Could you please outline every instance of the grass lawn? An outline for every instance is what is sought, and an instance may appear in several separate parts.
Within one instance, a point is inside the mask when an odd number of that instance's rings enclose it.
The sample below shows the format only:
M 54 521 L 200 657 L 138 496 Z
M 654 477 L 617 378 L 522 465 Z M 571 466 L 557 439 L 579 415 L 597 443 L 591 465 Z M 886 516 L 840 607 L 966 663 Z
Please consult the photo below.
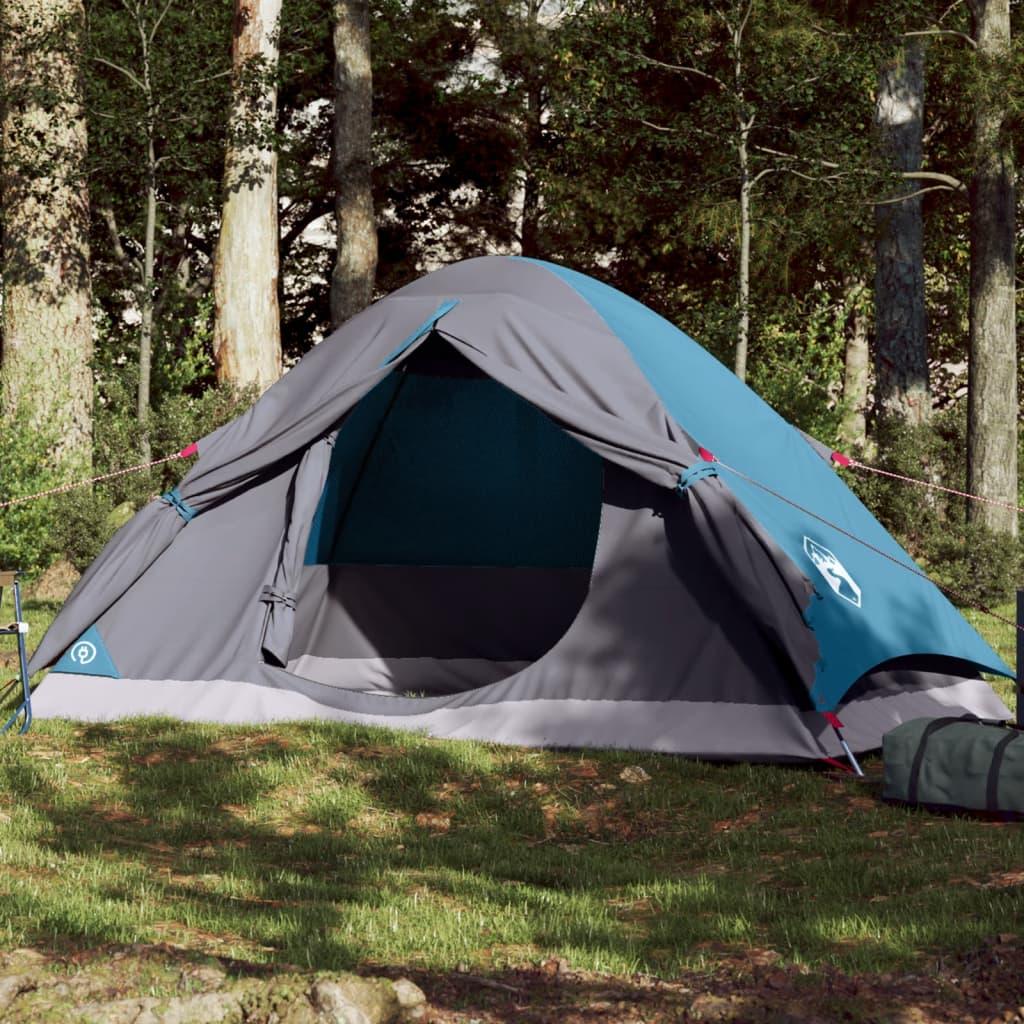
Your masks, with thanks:
M 215 955 L 312 968 L 393 966 L 488 973 L 557 956 L 576 969 L 623 976 L 711 968 L 735 955 L 850 972 L 911 971 L 1021 927 L 1024 839 L 1017 825 L 907 811 L 880 803 L 880 762 L 867 759 L 868 781 L 812 768 L 707 764 L 674 757 L 622 752 L 535 751 L 318 723 L 269 728 L 205 727 L 156 719 L 112 725 L 37 724 L 29 735 L 0 741 L 0 950 L 26 946 L 69 953 L 107 943 L 168 942 Z M 1012 664 L 1014 631 L 979 624 Z M 28 605 L 35 636 L 54 608 Z

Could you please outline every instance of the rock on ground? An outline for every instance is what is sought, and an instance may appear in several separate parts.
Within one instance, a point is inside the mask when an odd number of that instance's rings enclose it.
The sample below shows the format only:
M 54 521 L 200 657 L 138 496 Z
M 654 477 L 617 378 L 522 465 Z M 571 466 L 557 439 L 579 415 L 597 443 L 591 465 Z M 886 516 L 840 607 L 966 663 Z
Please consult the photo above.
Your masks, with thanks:
M 12 955 L 0 959 L 0 1018 L 6 1024 L 411 1024 L 426 1016 L 426 1000 L 422 991 L 408 979 L 391 980 L 360 977 L 349 973 L 270 973 L 255 965 L 235 964 L 158 945 L 103 950 L 83 964 L 51 964 Z

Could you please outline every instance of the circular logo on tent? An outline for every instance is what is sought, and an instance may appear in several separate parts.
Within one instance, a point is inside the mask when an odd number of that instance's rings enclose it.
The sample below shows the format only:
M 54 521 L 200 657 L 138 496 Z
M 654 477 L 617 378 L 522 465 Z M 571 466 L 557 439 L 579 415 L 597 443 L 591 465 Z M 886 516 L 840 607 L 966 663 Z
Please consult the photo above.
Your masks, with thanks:
M 97 651 L 95 646 L 89 641 L 79 641 L 72 649 L 70 653 L 71 660 L 83 666 L 90 664 L 97 657 Z

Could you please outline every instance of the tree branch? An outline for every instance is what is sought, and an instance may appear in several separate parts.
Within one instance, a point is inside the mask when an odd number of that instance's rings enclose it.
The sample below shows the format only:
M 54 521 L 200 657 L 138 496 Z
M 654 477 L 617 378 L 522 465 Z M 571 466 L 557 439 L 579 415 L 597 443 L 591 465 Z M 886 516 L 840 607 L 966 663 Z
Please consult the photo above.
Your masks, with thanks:
M 167 0 L 162 10 L 156 19 L 149 34 L 149 42 L 152 47 L 157 32 L 165 16 L 174 2 L 174 0 Z
M 91 59 L 116 71 L 128 78 L 137 88 L 144 92 L 146 91 L 143 82 L 129 70 L 102 57 L 93 55 Z
M 759 151 L 788 160 L 797 161 L 810 164 L 815 164 L 830 169 L 839 169 L 840 165 L 834 162 L 825 160 L 820 158 L 811 158 L 785 152 L 761 145 L 754 145 L 753 148 Z
M 713 82 L 720 88 L 727 91 L 728 87 L 716 76 L 694 67 L 667 63 L 637 52 L 627 51 L 618 51 L 663 69 L 679 73 L 693 74 Z
M 679 133 L 679 129 L 676 129 L 659 125 L 645 119 L 641 118 L 640 123 L 656 131 L 664 133 Z
M 954 191 L 967 192 L 967 186 L 954 176 L 938 172 L 924 171 L 902 172 L 901 177 L 906 180 L 917 181 L 933 181 Z
M 290 251 L 295 242 L 306 228 L 321 217 L 331 213 L 334 209 L 333 198 L 322 198 L 311 203 L 301 215 L 297 216 L 295 222 L 290 225 L 282 237 L 279 246 L 279 250 L 282 260 Z
M 950 4 L 938 19 L 938 23 L 941 24 L 950 13 L 964 1 L 962 0 L 954 0 Z
M 99 212 L 108 229 L 112 244 L 113 253 L 118 262 L 128 271 L 138 273 L 141 279 L 143 272 L 142 262 L 129 256 L 124 249 L 120 237 L 115 215 L 112 208 L 105 206 L 99 208 Z
M 191 80 L 193 85 L 203 84 L 222 78 L 231 76 L 231 69 L 227 69 L 223 71 L 212 75 L 199 77 Z
M 870 205 L 876 206 L 891 205 L 900 203 L 923 195 L 930 192 L 938 190 L 949 191 L 957 191 L 952 186 L 944 185 L 933 185 L 905 195 L 885 200 L 874 201 L 870 201 Z
M 790 174 L 803 180 L 815 183 L 830 182 L 836 181 L 845 176 L 841 173 L 826 175 L 812 175 L 799 171 L 792 167 L 783 167 L 776 169 L 782 172 Z
M 976 50 L 978 45 L 975 39 L 969 35 L 955 30 L 935 29 L 923 30 L 911 31 L 903 33 L 904 37 L 933 36 L 949 36 L 958 38 L 967 43 Z
M 753 10 L 754 4 L 754 0 L 749 0 L 747 7 L 737 31 L 738 33 L 738 37 L 741 39 Z

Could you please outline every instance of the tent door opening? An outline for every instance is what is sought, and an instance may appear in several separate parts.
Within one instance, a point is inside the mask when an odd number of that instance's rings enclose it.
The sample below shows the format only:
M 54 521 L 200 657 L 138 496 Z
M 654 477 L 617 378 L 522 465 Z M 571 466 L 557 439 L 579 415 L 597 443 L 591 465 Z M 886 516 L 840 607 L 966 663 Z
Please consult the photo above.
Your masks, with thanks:
M 569 628 L 587 595 L 600 521 L 603 480 L 603 462 L 529 403 L 477 370 L 438 335 L 433 335 L 397 370 L 377 386 L 348 414 L 337 435 L 326 480 L 310 530 L 296 604 L 296 624 L 286 667 L 293 673 L 341 688 L 430 696 L 480 687 L 516 673 L 546 653 Z

